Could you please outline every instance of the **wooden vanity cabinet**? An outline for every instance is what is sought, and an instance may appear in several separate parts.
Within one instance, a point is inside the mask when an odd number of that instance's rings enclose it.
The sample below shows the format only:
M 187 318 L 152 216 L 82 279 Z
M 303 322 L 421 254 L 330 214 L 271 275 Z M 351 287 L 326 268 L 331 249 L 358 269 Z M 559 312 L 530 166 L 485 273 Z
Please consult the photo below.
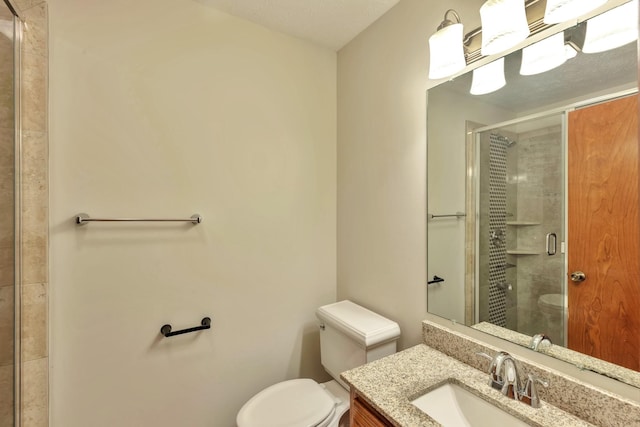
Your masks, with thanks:
M 352 389 L 350 396 L 351 403 L 350 404 L 350 427 L 392 427 L 393 425 L 383 416 Z

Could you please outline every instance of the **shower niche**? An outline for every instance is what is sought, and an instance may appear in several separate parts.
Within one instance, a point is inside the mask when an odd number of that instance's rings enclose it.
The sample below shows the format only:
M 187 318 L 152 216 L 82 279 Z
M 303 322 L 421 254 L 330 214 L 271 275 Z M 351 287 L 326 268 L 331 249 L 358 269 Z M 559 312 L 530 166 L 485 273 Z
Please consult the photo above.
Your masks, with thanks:
M 564 114 L 558 114 L 535 118 L 498 127 L 482 127 L 474 132 L 476 203 L 476 249 L 475 324 L 486 322 L 528 335 L 545 332 L 555 344 L 565 345 L 565 248 L 565 147 Z

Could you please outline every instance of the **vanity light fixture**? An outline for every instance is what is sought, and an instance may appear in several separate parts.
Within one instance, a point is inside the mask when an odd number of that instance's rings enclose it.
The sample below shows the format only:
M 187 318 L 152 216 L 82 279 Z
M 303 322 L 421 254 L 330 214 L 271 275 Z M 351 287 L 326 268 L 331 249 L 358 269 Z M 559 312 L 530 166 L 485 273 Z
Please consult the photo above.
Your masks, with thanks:
M 451 76 L 460 71 L 466 66 L 466 61 L 464 56 L 463 37 L 463 25 L 458 14 L 452 8 L 445 12 L 444 19 L 438 27 L 436 32 L 429 38 L 430 56 L 429 79 L 439 79 Z M 452 15 L 455 22 L 447 18 L 448 15 Z
M 522 50 L 522 59 L 520 71 L 520 75 L 533 75 L 545 72 L 555 68 L 565 63 L 567 59 L 567 49 L 565 48 L 564 31 L 556 34 L 531 45 Z M 575 50 L 571 49 L 572 51 L 577 53 Z
M 458 14 L 451 9 L 446 12 L 444 20 L 429 40 L 430 50 L 430 62 L 429 79 L 440 79 L 454 75 L 469 65 L 487 56 L 503 52 L 513 47 L 531 35 L 535 35 L 555 25 L 546 21 L 565 19 L 572 14 L 586 14 L 606 4 L 608 0 L 547 0 L 543 2 L 539 0 L 486 0 L 480 9 L 482 26 L 463 35 L 460 43 L 460 34 L 462 27 Z M 583 24 L 587 28 L 578 41 L 565 41 L 565 59 L 574 58 L 578 52 L 595 53 L 615 48 L 634 41 L 638 38 L 637 22 L 638 12 L 638 0 L 632 0 L 593 18 Z M 561 63 L 561 56 L 558 52 L 555 57 L 557 62 Z M 528 66 L 524 66 L 523 73 L 527 73 Z M 526 50 L 535 52 L 535 48 Z M 450 13 L 454 18 L 448 19 Z
M 595 53 L 607 51 L 627 44 L 634 41 L 638 38 L 638 0 L 633 0 L 592 18 L 587 22 L 587 26 L 584 44 L 582 50 L 585 53 Z
M 472 79 L 472 83 L 470 91 L 471 95 L 484 95 L 498 90 L 506 85 L 504 70 L 504 57 L 502 57 L 497 60 L 473 70 Z
M 609 0 L 547 0 L 544 18 L 543 21 L 547 24 L 555 24 L 577 18 L 605 4 Z
M 489 0 L 484 3 L 480 9 L 482 28 L 482 39 L 481 54 L 485 56 L 500 53 L 516 45 L 526 39 L 530 33 L 529 26 L 526 15 L 524 0 Z

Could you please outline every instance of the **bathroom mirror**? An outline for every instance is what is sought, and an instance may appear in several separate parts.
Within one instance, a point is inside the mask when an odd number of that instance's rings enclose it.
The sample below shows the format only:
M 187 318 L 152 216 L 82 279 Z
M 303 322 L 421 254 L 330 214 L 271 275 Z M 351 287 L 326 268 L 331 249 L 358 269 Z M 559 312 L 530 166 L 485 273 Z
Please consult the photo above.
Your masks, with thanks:
M 505 86 L 489 95 L 471 95 L 472 71 L 428 90 L 427 117 L 428 149 L 428 309 L 431 313 L 526 346 L 530 344 L 532 335 L 542 333 L 550 337 L 553 346 L 543 346 L 540 351 L 639 387 L 638 361 L 618 359 L 610 353 L 635 353 L 611 348 L 602 340 L 602 347 L 583 349 L 576 344 L 580 339 L 567 314 L 572 308 L 596 317 L 606 313 L 601 308 L 608 295 L 597 294 L 588 301 L 570 293 L 584 288 L 570 258 L 574 253 L 596 257 L 586 264 L 607 263 L 612 252 L 628 252 L 607 247 L 608 240 L 597 240 L 588 232 L 579 231 L 576 213 L 584 211 L 585 202 L 576 202 L 575 153 L 599 158 L 599 169 L 611 172 L 622 171 L 615 159 L 632 159 L 631 169 L 624 171 L 616 188 L 634 191 L 626 200 L 633 200 L 625 211 L 634 221 L 612 220 L 620 224 L 619 233 L 631 238 L 636 252 L 638 247 L 637 104 L 638 69 L 637 44 L 633 42 L 601 53 L 585 53 L 574 50 L 575 55 L 557 68 L 535 75 L 521 76 L 522 50 L 505 56 Z M 640 316 L 638 252 L 629 260 L 619 260 L 621 276 L 599 293 L 611 294 L 624 287 L 631 290 L 625 311 L 614 317 Z M 608 122 L 615 132 L 635 121 L 634 147 L 597 153 L 586 141 L 610 138 L 601 125 L 592 130 L 582 124 L 590 121 L 588 114 L 600 118 L 612 113 Z M 601 208 L 592 214 L 597 217 L 614 219 L 607 203 L 617 205 L 618 198 L 595 193 L 607 187 L 603 183 L 591 182 L 591 190 L 576 190 L 588 198 L 602 196 Z M 564 30 L 564 40 L 578 47 L 583 45 L 588 21 Z M 632 331 L 626 339 L 630 348 L 640 349 L 640 331 Z M 587 278 L 583 285 L 594 283 L 595 276 L 609 275 L 601 268 Z M 614 325 L 615 335 L 624 335 L 625 331 Z M 574 283 L 569 278 L 576 272 Z

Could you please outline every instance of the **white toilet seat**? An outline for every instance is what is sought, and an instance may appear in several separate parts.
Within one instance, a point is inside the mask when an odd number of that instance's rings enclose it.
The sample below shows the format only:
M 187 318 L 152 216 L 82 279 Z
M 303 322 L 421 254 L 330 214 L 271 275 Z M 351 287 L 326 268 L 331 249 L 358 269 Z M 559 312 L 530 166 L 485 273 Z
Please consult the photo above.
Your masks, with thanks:
M 343 427 L 349 424 L 349 414 L 350 396 L 346 386 L 339 378 L 339 373 L 360 366 L 366 361 L 372 361 L 395 353 L 400 332 L 398 324 L 348 300 L 337 302 L 317 308 L 316 315 L 320 323 L 320 360 L 327 373 L 335 379 L 322 384 L 309 379 L 290 380 L 276 384 L 258 393 L 241 408 L 236 418 L 238 427 Z
M 240 410 L 236 419 L 238 427 L 328 427 L 335 418 L 341 416 L 345 411 L 343 402 L 326 390 L 324 386 L 310 379 L 295 379 L 275 384 L 263 390 L 250 399 Z
M 540 308 L 549 310 L 553 312 L 562 310 L 564 307 L 564 295 L 560 294 L 544 294 L 539 297 L 538 304 Z

